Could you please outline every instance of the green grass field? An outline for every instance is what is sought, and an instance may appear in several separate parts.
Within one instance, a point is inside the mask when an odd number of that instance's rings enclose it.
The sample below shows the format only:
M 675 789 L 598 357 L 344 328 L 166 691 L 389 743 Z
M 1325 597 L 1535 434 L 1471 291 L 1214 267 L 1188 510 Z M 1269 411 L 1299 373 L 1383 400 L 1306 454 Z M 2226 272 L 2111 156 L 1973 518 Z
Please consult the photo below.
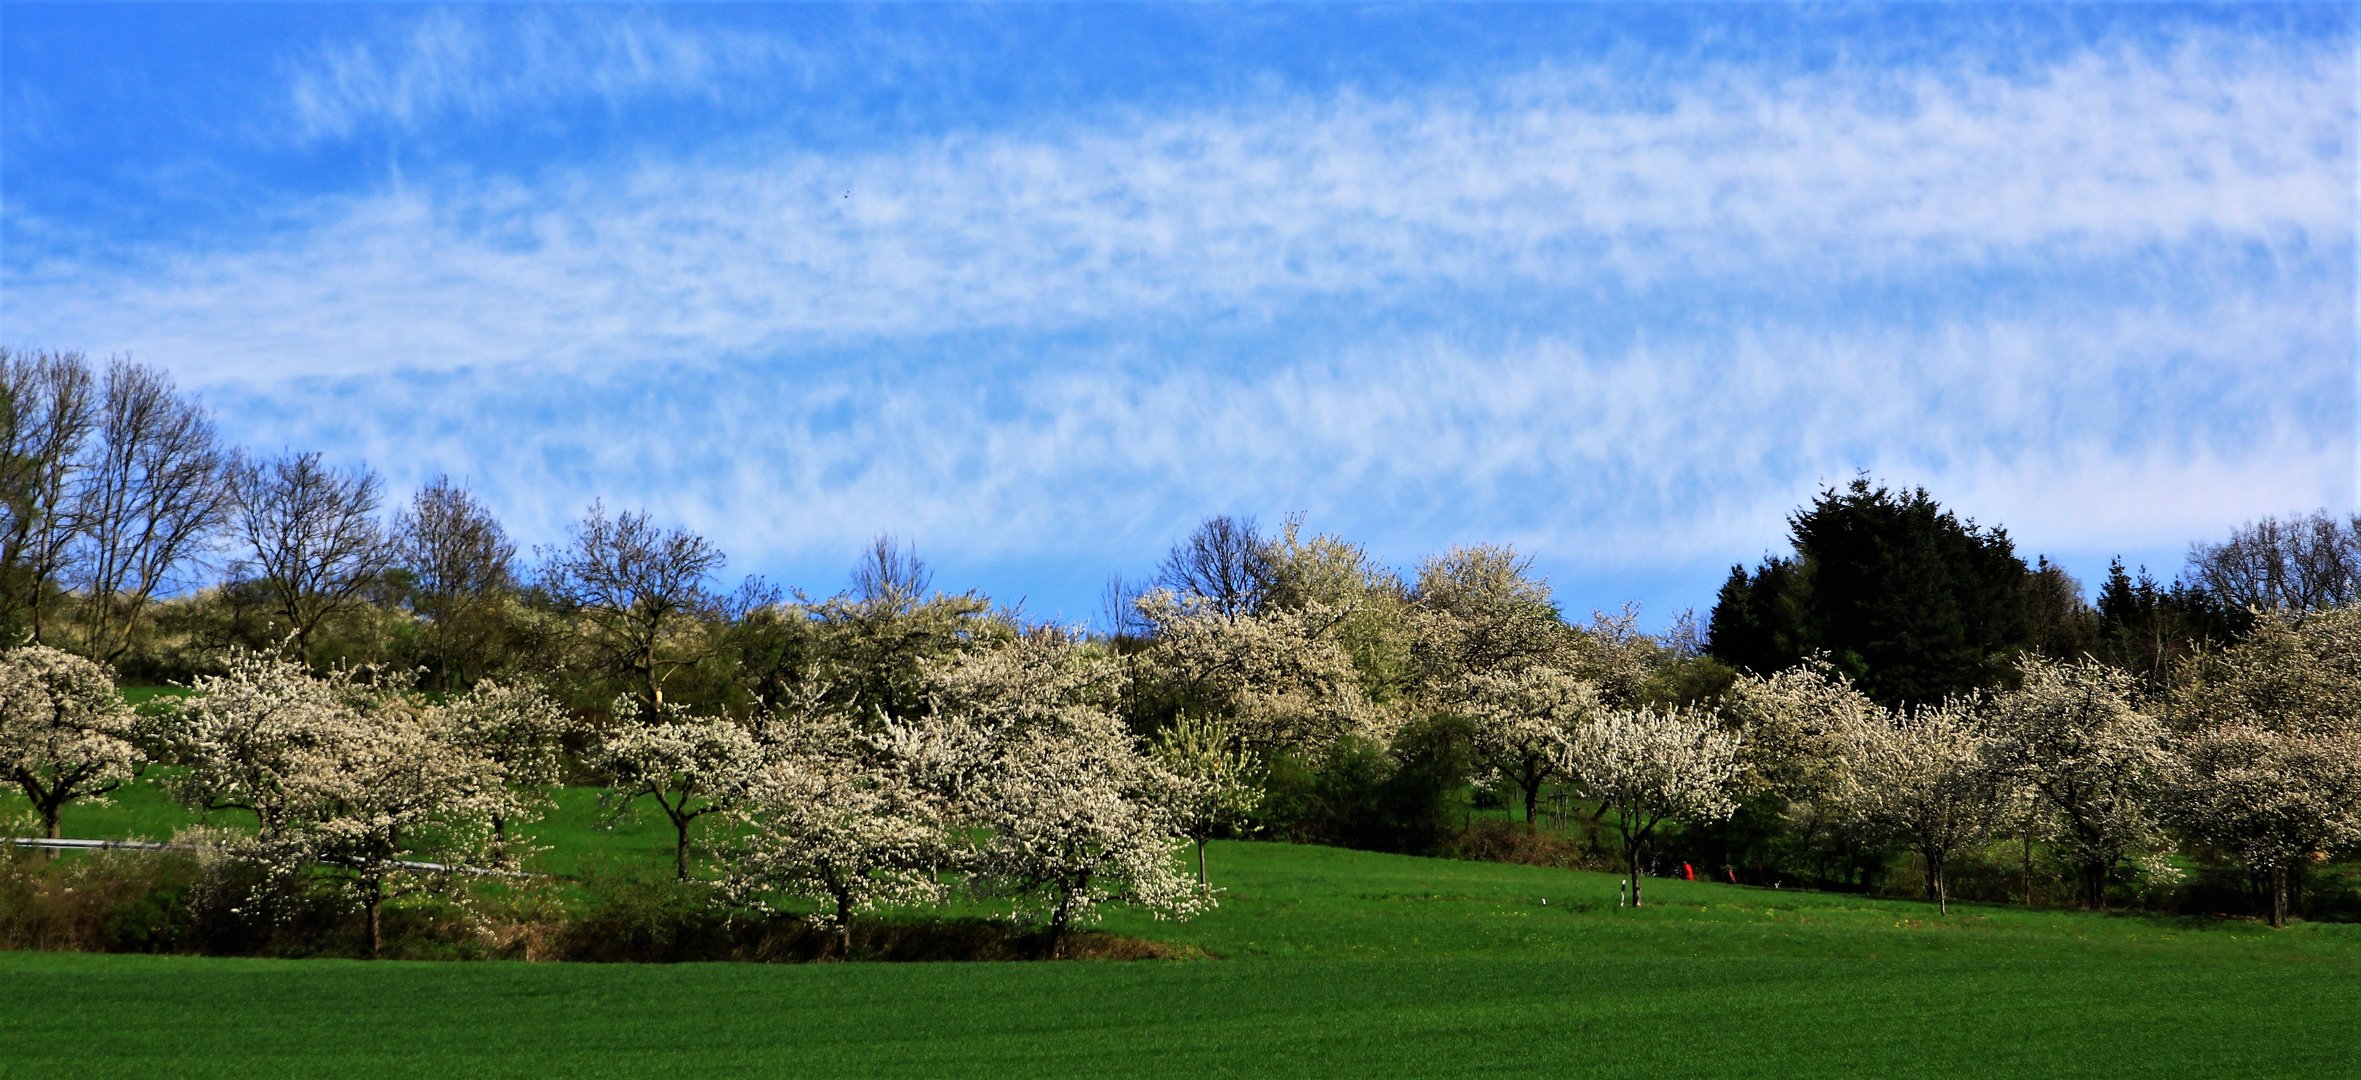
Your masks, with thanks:
M 2252 923 L 1961 905 L 1946 919 L 1919 902 L 1669 881 L 1650 882 L 1650 908 L 1618 909 L 1611 875 L 1257 843 L 1216 843 L 1209 858 L 1223 906 L 1188 923 L 1160 922 L 1112 909 L 1105 930 L 1198 946 L 1220 959 L 1195 962 L 745 965 L 624 965 L 240 960 L 63 954 L 0 954 L 17 1006 L 0 1014 L 0 1076 L 957 1076 L 1657 1076 L 2328 1077 L 2361 1074 L 2361 926 L 2305 923 L 2277 933 Z M 542 833 L 557 870 L 586 858 L 649 860 L 669 851 L 663 827 L 598 828 L 593 791 L 568 791 Z M 151 789 L 68 816 L 77 835 L 159 835 L 182 818 Z

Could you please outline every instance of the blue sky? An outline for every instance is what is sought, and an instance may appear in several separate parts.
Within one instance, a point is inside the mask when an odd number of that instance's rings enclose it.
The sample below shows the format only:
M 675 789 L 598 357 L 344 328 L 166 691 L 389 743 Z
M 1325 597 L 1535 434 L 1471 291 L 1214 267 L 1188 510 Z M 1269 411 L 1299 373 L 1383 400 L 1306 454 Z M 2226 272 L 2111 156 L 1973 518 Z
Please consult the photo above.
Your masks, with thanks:
M 826 594 L 878 530 L 913 540 L 945 586 L 979 587 L 1043 616 L 1090 617 L 1108 574 L 1140 575 L 1203 514 L 1303 515 L 1402 566 L 1451 543 L 1507 540 L 1534 554 L 1572 614 L 1638 599 L 1650 625 L 1709 601 L 1729 565 L 1783 547 L 1785 513 L 1857 471 L 1916 486 L 2095 582 L 2112 553 L 2171 575 L 2189 545 L 2261 514 L 2355 506 L 2356 30 L 2349 5 L 2123 6 L 433 7 L 0 5 L 0 342 L 130 356 L 171 369 L 249 447 L 315 449 L 381 470 L 399 492 L 440 471 L 467 479 L 526 544 L 552 542 L 594 496 L 706 532 L 746 571 Z

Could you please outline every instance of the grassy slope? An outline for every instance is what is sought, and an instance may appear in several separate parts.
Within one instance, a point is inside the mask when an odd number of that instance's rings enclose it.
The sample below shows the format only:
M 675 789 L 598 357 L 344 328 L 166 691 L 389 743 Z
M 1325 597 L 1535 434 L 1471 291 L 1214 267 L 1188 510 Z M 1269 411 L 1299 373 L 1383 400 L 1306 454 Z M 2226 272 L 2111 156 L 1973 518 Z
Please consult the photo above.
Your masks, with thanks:
M 1615 910 L 1611 877 L 1264 844 L 1220 844 L 1213 869 L 1231 889 L 1221 910 L 1184 925 L 1113 912 L 1109 928 L 1198 943 L 1233 960 L 1190 964 L 680 965 L 367 964 L 32 954 L 0 955 L 19 1007 L 0 1013 L 0 1075 L 223 1076 L 373 1075 L 590 1076 L 665 1074 L 754 1076 L 1497 1075 L 1608 1076 L 2329 1076 L 2361 1073 L 2361 927 L 2310 926 L 2276 934 L 2250 925 L 1970 907 L 1948 921 L 1913 903 L 1684 883 L 1656 883 L 1661 907 Z
M 0 953 L 18 1007 L 0 1013 L 0 1076 L 484 1075 L 1011 1076 L 1182 1074 L 1677 1076 L 2260 1076 L 2361 1074 L 2361 926 L 2309 925 L 2277 933 L 2246 923 L 1962 906 L 1947 920 L 1922 903 L 1680 882 L 1650 882 L 1651 908 L 1617 910 L 1609 875 L 1265 844 L 1221 843 L 1210 854 L 1224 906 L 1184 925 L 1111 910 L 1107 929 L 1199 945 L 1228 960 L 1196 964 L 744 965 L 636 966 L 294 962 Z M 596 828 L 594 793 L 573 791 L 541 831 L 561 872 L 587 859 L 655 860 L 670 850 L 665 827 Z M 78 810 L 67 821 L 74 835 L 158 835 L 182 819 L 152 791 L 132 791 L 114 807 Z

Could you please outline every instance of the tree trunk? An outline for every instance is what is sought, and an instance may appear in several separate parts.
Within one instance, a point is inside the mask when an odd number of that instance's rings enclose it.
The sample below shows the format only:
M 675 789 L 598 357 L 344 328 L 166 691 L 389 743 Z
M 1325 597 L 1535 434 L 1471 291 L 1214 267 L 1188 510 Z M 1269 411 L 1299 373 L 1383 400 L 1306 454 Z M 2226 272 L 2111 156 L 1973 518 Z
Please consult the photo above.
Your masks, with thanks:
M 382 882 L 373 882 L 366 902 L 371 946 L 370 958 L 374 960 L 381 958 L 382 944 Z
M 686 858 L 686 851 L 689 828 L 692 818 L 679 815 L 671 815 L 676 827 L 676 875 L 679 882 L 689 880 Z
M 1201 891 L 1208 895 L 1210 892 L 1206 869 L 1205 856 L 1206 841 L 1201 838 L 1196 841 L 1199 882 Z
M 1051 920 L 1049 951 L 1051 959 L 1063 959 L 1066 933 L 1070 910 L 1070 897 L 1062 895 Z
M 1524 803 L 1528 833 L 1536 832 L 1538 828 L 1536 811 L 1540 784 L 1536 782 L 1529 785 L 1524 785 Z
M 2282 928 L 2286 925 L 2288 869 L 2283 864 L 2274 866 L 2271 871 L 2271 914 L 2270 925 L 2276 928 Z
M 1631 906 L 1635 908 L 1641 907 L 1641 889 L 1637 866 L 1640 844 L 1627 839 L 1626 848 L 1627 873 L 1631 895 Z
M 842 959 L 847 962 L 851 960 L 852 938 L 852 926 L 851 921 L 852 903 L 849 891 L 839 891 L 836 897 L 840 936 L 840 954 Z

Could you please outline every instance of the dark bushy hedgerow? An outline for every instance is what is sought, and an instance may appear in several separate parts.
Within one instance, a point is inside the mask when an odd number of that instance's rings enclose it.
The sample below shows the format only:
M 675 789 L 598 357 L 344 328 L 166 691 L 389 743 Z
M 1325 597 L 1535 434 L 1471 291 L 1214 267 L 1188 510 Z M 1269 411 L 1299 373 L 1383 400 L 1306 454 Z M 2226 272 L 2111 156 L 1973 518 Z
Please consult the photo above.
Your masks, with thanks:
M 283 957 L 367 957 L 370 939 L 362 912 L 330 891 L 300 887 L 255 893 L 255 881 L 219 879 L 185 854 L 148 852 L 76 853 L 53 859 L 29 850 L 0 853 L 0 948 L 15 950 L 163 953 Z M 836 934 L 791 915 L 770 914 L 721 904 L 709 886 L 657 874 L 597 872 L 578 882 L 514 888 L 492 884 L 469 906 L 430 902 L 387 910 L 385 958 L 423 960 L 511 959 L 658 963 L 700 961 L 804 962 L 843 959 Z M 1023 960 L 1049 955 L 1047 932 L 986 918 L 856 921 L 852 959 L 892 961 Z M 1085 931 L 1068 938 L 1066 953 L 1080 959 L 1186 959 L 1204 955 L 1193 949 Z

